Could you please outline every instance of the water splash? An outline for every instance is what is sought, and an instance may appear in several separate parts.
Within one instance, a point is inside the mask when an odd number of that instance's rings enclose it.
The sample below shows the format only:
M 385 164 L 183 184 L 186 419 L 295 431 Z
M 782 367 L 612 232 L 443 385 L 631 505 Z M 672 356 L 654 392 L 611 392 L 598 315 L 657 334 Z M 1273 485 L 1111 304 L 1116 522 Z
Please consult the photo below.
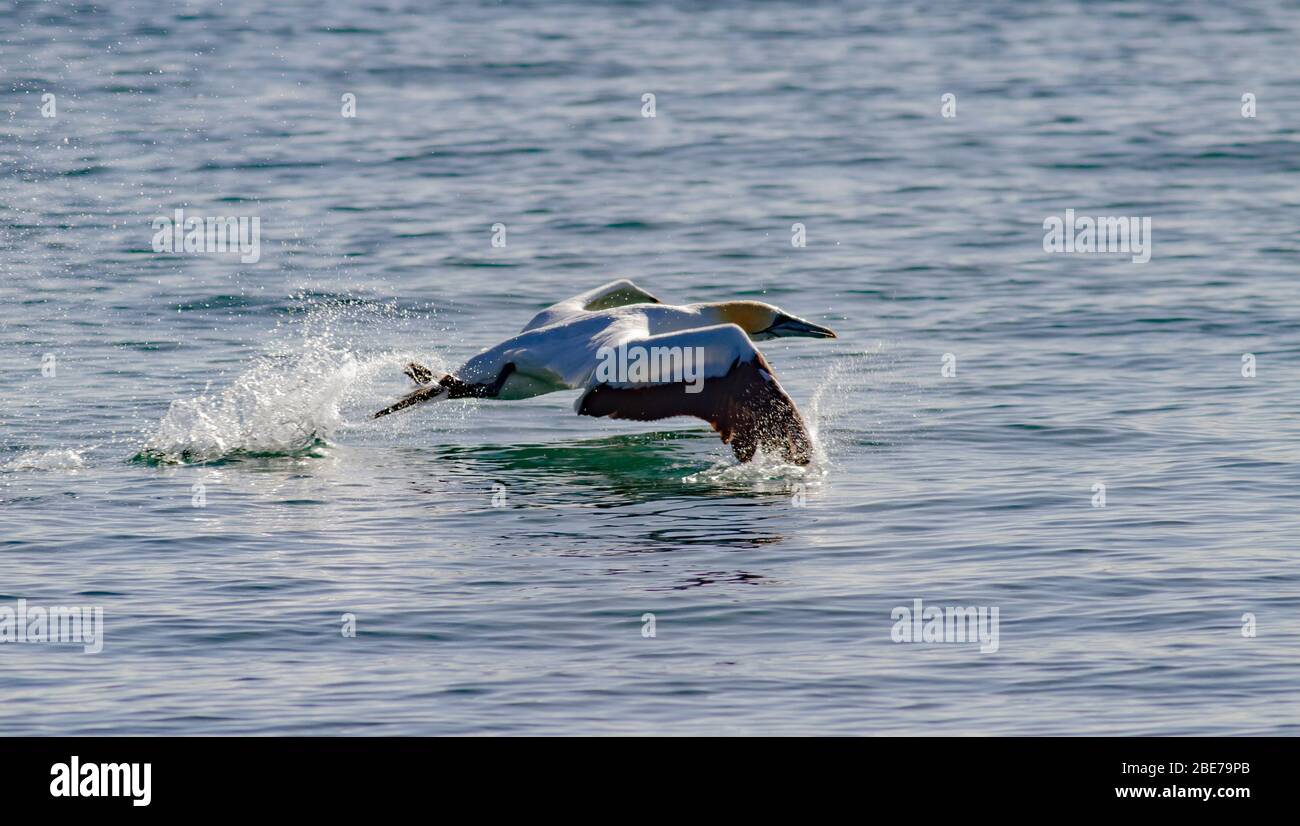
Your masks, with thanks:
M 685 483 L 745 487 L 760 491 L 775 487 L 798 492 L 798 485 L 821 484 L 828 475 L 833 465 L 833 455 L 841 449 L 841 440 L 835 429 L 835 423 L 855 412 L 850 407 L 850 400 L 860 400 L 870 367 L 870 354 L 859 354 L 841 357 L 823 369 L 807 408 L 802 412 L 813 446 L 813 458 L 808 466 L 794 465 L 760 451 L 750 463 L 739 463 L 730 459 L 721 459 L 709 468 L 686 476 L 681 480 Z
M 824 462 L 816 458 L 807 466 L 795 465 L 759 452 L 750 463 L 738 463 L 731 459 L 721 459 L 708 468 L 688 475 L 682 478 L 683 483 L 750 489 L 761 492 L 769 490 L 794 490 L 794 485 L 820 482 L 829 471 Z
M 134 460 L 161 463 L 209 462 L 236 457 L 320 457 L 329 447 L 334 434 L 345 425 L 343 406 L 351 399 L 371 396 L 372 379 L 383 371 L 398 374 L 399 366 L 413 356 L 395 352 L 367 353 L 359 342 L 376 338 L 376 329 L 400 315 L 392 307 L 348 301 L 311 301 L 304 316 L 279 324 L 267 351 L 227 387 L 212 393 L 210 385 L 197 397 L 174 400 Z M 347 327 L 360 327 L 354 337 L 346 334 Z
M 341 421 L 339 405 L 349 385 L 356 379 L 360 367 L 353 354 L 320 352 L 293 359 L 268 358 L 254 365 L 229 387 L 215 394 L 204 393 L 194 398 L 175 400 L 141 451 L 141 457 L 164 462 L 187 462 L 206 461 L 238 454 L 267 455 L 309 455 L 322 448 Z
M 842 436 L 837 429 L 841 421 L 858 419 L 861 411 L 853 408 L 853 404 L 861 404 L 871 382 L 880 373 L 874 359 L 879 355 L 879 350 L 869 353 L 848 355 L 837 358 L 825 368 L 816 384 L 808 409 L 808 427 L 815 446 L 816 461 L 827 463 L 842 447 Z
M 23 452 L 2 466 L 0 468 L 6 471 L 75 471 L 84 468 L 85 464 L 83 453 L 90 448 L 81 450 L 66 449 L 38 450 L 31 450 Z

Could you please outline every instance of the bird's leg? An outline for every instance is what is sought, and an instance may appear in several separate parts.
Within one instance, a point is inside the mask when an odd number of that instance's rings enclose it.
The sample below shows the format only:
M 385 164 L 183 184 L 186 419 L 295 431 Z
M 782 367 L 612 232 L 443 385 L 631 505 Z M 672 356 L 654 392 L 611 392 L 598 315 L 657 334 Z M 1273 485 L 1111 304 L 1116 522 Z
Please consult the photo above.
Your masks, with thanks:
M 394 404 L 374 414 L 374 418 L 378 418 L 421 402 L 442 399 L 465 398 L 492 398 L 498 395 L 509 377 L 516 369 L 514 363 L 508 363 L 503 367 L 494 381 L 490 383 L 467 383 L 449 374 L 443 376 L 436 384 L 426 383 Z M 428 370 L 419 364 L 408 365 L 407 374 L 418 381 L 419 370 L 412 369 Z
M 393 404 L 375 413 L 372 418 L 377 418 L 388 415 L 398 410 L 423 402 L 448 397 L 447 390 L 444 386 L 431 384 L 422 386 Z
M 507 363 L 503 367 L 494 381 L 490 383 L 467 383 L 449 374 L 438 381 L 440 385 L 448 389 L 450 398 L 495 398 L 500 392 L 508 378 L 516 369 L 514 363 Z

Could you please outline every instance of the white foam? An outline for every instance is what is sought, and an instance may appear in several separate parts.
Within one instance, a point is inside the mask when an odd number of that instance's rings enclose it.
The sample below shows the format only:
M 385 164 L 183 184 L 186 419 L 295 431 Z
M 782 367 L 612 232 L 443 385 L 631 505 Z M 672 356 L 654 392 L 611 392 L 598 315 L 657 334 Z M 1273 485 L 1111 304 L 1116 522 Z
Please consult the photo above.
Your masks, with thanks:
M 842 417 L 846 411 L 846 399 L 862 389 L 868 358 L 862 355 L 841 357 L 825 368 L 807 407 L 802 412 L 813 448 L 812 460 L 808 466 L 795 465 L 760 450 L 751 462 L 741 464 L 733 459 L 722 459 L 709 468 L 684 477 L 682 481 L 689 484 L 746 485 L 762 490 L 766 483 L 798 484 L 818 483 L 826 477 L 832 464 L 831 455 L 835 448 L 834 440 L 825 434 L 826 425 Z
M 818 481 L 826 475 L 826 468 L 820 456 L 820 450 L 815 447 L 813 461 L 807 466 L 791 464 L 777 457 L 768 455 L 761 451 L 748 463 L 739 463 L 732 459 L 723 459 L 706 469 L 683 477 L 682 481 L 689 484 L 735 485 L 764 490 L 766 482 L 783 484 Z
M 340 423 L 339 403 L 358 372 L 358 363 L 351 353 L 334 354 L 326 351 L 305 353 L 295 358 L 264 358 L 219 393 L 175 400 L 143 448 L 146 455 L 166 461 L 204 461 L 235 454 L 291 454 L 307 451 L 327 440 Z
M 54 449 L 45 451 L 35 450 L 25 451 L 2 466 L 5 471 L 73 471 L 83 468 L 85 464 L 81 451 L 69 449 Z
M 270 353 L 259 358 L 224 389 L 174 401 L 142 448 L 143 457 L 163 462 L 204 462 L 237 455 L 317 455 L 328 447 L 330 438 L 345 424 L 341 408 L 351 397 L 362 396 L 368 406 L 377 409 L 372 386 L 374 377 L 382 373 L 397 376 L 409 355 L 390 352 L 366 355 L 357 353 L 351 341 L 341 340 L 336 328 L 361 323 L 363 336 L 372 337 L 387 317 L 371 308 L 325 306 L 314 309 L 270 345 Z

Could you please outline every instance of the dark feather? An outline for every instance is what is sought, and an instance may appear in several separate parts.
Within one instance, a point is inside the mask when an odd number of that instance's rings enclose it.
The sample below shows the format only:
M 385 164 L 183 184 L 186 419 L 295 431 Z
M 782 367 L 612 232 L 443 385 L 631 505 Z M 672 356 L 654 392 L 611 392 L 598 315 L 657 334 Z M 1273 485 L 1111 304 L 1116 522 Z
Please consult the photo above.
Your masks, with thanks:
M 778 452 L 786 461 L 806 466 L 812 459 L 811 440 L 795 404 L 780 386 L 762 355 L 756 353 L 753 360 L 734 362 L 725 376 L 705 379 L 701 392 L 688 393 L 686 383 L 658 383 L 630 388 L 601 384 L 588 391 L 582 399 L 578 411 L 580 415 L 647 421 L 679 416 L 693 416 L 707 421 L 732 448 L 739 462 L 749 462 L 759 447 Z

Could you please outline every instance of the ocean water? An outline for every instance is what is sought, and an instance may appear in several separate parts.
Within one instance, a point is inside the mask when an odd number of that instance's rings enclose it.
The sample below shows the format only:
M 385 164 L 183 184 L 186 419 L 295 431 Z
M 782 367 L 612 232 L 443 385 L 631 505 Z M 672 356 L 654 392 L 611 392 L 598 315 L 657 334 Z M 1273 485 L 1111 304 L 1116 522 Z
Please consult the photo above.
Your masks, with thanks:
M 1300 276 L 1300 7 L 1295 3 L 612 3 L 0 3 L 0 604 L 101 606 L 103 651 L 72 644 L 0 643 L 0 732 L 7 734 L 1295 734 L 1300 726 Z M 837 329 L 839 339 L 770 341 L 761 347 L 817 432 L 818 460 L 805 470 L 765 461 L 741 468 L 703 422 L 620 423 L 574 416 L 571 392 L 523 402 L 446 402 L 372 422 L 368 415 L 406 391 L 405 360 L 447 370 L 519 329 L 537 309 L 614 278 L 630 278 L 669 302 L 758 298 Z M 1151 261 L 1121 255 L 1045 253 L 1043 220 L 1066 211 L 1152 218 Z M 261 257 L 153 252 L 153 220 L 175 211 L 259 218 Z M 895 643 L 895 608 L 923 605 L 997 608 L 998 645 Z

